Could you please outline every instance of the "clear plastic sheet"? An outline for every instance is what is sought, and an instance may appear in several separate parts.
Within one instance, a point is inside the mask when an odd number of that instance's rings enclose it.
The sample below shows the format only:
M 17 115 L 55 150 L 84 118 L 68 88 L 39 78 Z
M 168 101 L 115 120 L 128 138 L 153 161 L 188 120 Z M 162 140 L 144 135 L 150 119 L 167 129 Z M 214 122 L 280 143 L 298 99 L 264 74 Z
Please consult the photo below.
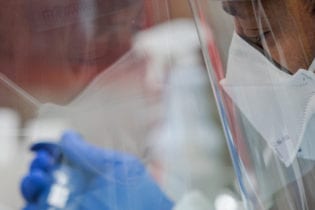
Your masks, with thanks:
M 314 36 L 314 1 L 299 1 L 239 0 L 223 1 L 209 0 L 190 0 L 197 23 L 209 74 L 211 78 L 218 108 L 241 190 L 247 209 L 270 209 L 274 210 L 290 209 L 295 210 L 314 209 L 315 198 L 314 189 L 314 151 L 315 145 L 314 141 L 315 79 L 313 62 L 315 53 Z
M 233 204 L 238 202 L 237 191 L 234 186 L 234 177 L 210 90 L 210 84 L 202 58 L 196 27 L 192 19 L 171 20 L 172 12 L 168 1 L 152 0 L 11 0 L 1 2 L 0 15 L 0 182 L 0 209 L 51 210 L 82 210 L 89 209 L 104 210 L 151 210 L 222 209 L 222 204 L 215 208 L 215 199 L 223 193 Z

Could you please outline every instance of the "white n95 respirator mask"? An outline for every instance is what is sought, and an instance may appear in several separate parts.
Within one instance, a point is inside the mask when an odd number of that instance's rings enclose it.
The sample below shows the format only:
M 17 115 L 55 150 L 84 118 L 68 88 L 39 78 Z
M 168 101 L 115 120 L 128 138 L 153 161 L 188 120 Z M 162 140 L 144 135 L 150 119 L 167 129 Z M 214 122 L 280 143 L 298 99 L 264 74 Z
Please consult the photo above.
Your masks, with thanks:
M 290 75 L 278 68 L 267 58 L 235 33 L 231 45 L 226 77 L 220 83 L 225 91 L 242 113 L 257 131 L 266 141 L 269 146 L 277 156 L 286 166 L 290 166 L 297 156 L 306 159 L 315 160 L 315 124 L 315 75 L 311 70 L 299 69 L 294 75 Z

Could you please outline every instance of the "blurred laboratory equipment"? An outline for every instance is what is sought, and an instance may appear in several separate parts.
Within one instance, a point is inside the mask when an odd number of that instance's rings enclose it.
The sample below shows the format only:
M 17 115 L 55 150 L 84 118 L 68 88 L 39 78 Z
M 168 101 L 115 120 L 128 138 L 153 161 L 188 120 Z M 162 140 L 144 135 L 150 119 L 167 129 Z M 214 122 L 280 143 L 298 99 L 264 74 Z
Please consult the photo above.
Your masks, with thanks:
M 136 42 L 137 49 L 150 49 L 151 53 L 158 58 L 152 61 L 150 66 L 155 70 L 150 73 L 156 74 L 148 78 L 155 78 L 149 84 L 159 84 L 159 87 L 164 87 L 164 109 L 162 121 L 152 134 L 152 149 L 161 171 L 159 175 L 161 185 L 167 194 L 179 203 L 180 208 L 188 209 L 200 200 L 205 200 L 209 209 L 221 210 L 223 205 L 215 205 L 217 199 L 228 193 L 231 199 L 237 204 L 235 209 L 239 208 L 239 195 L 234 184 L 234 175 L 215 105 L 208 76 L 202 59 L 200 45 L 193 21 L 188 19 L 181 19 L 163 24 L 147 32 L 140 33 L 137 37 Z M 163 46 L 165 45 L 171 46 L 166 54 Z M 167 66 L 167 71 L 162 67 Z

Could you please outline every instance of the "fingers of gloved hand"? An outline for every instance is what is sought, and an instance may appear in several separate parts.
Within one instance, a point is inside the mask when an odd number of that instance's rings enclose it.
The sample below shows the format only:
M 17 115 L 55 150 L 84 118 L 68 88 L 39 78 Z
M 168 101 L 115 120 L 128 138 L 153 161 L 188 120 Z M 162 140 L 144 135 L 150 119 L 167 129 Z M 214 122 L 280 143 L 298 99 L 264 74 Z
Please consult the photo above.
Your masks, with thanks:
M 26 201 L 32 203 L 36 202 L 41 193 L 51 185 L 51 180 L 50 178 L 44 171 L 40 170 L 33 170 L 26 176 L 23 179 L 20 186 L 22 194 Z
M 34 152 L 45 151 L 53 158 L 56 160 L 59 160 L 61 158 L 62 154 L 62 152 L 60 146 L 58 144 L 45 142 L 40 142 L 42 143 L 39 143 L 32 145 L 31 150 L 32 151 Z
M 42 170 L 46 172 L 50 172 L 51 171 L 56 167 L 57 163 L 58 160 L 57 160 L 49 153 L 45 150 L 39 150 L 36 154 L 36 155 L 33 161 L 32 162 L 30 167 L 30 171 L 38 170 Z
M 80 168 L 88 171 L 92 171 L 96 173 L 101 173 L 108 172 L 108 169 L 112 169 L 115 164 L 121 163 L 122 159 L 128 159 L 122 153 L 114 152 L 116 151 L 106 150 L 100 149 L 85 142 L 83 138 L 77 133 L 72 131 L 67 131 L 63 136 L 60 142 L 60 145 L 62 149 L 63 153 L 67 160 L 76 165 Z

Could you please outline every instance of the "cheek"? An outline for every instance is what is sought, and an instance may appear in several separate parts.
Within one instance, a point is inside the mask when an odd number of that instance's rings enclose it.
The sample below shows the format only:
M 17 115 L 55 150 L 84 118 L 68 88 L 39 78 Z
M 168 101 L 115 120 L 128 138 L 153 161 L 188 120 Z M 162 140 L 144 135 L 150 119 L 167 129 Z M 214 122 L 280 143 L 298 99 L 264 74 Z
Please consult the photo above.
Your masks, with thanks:
M 310 45 L 314 45 L 307 37 L 302 34 L 300 29 L 294 25 L 292 20 L 288 20 L 277 24 L 272 27 L 272 33 L 268 34 L 264 42 L 263 43 L 263 47 L 267 53 L 269 53 L 273 60 L 288 70 L 292 73 L 295 73 L 299 68 L 307 69 L 311 63 L 313 59 L 313 53 L 311 53 L 311 48 L 315 49 Z
M 274 39 L 264 47 L 268 49 L 271 57 L 275 61 L 282 66 L 288 70 L 292 73 L 295 73 L 298 69 L 302 68 L 306 69 L 310 66 L 310 62 L 305 56 L 305 51 L 306 49 L 304 48 L 302 43 L 296 39 L 296 37 L 291 36 L 287 35 L 281 39 L 276 39 L 276 41 L 274 41 Z
M 274 1 L 274 4 L 266 4 L 266 11 L 272 33 L 266 38 L 266 42 L 262 44 L 264 48 L 275 61 L 292 73 L 295 73 L 299 68 L 308 69 L 314 58 L 314 49 L 315 51 L 314 36 L 315 31 L 314 29 L 313 18 L 305 9 L 303 1 L 290 1 L 280 0 L 278 1 Z

